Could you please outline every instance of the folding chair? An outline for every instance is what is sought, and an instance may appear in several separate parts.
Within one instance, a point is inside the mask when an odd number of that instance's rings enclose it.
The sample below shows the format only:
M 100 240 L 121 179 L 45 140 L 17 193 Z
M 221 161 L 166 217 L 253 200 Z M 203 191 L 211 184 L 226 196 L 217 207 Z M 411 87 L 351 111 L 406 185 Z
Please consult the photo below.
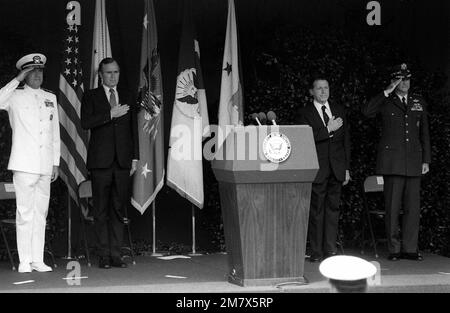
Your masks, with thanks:
M 341 223 L 339 223 L 337 239 L 336 245 L 340 248 L 342 256 L 343 255 L 345 255 L 345 252 L 343 242 L 343 236 L 341 230 Z
M 8 200 L 15 199 L 15 195 L 14 188 L 12 183 L 0 182 L 0 200 Z M 2 235 L 3 240 L 8 256 L 11 266 L 12 270 L 15 271 L 16 269 L 13 259 L 10 247 L 7 239 L 5 230 L 3 225 L 5 220 L 5 225 L 7 220 L 5 218 L 4 220 L 0 220 L 0 231 Z
M 364 254 L 364 250 L 365 242 L 364 237 L 366 229 L 366 224 L 368 227 L 371 239 L 371 243 L 375 253 L 375 257 L 378 258 L 377 243 L 374 232 L 372 220 L 372 216 L 375 216 L 379 218 L 384 218 L 386 214 L 384 207 L 384 202 L 382 202 L 383 208 L 381 209 L 378 208 L 372 209 L 369 208 L 367 193 L 368 194 L 382 193 L 384 185 L 383 177 L 374 175 L 372 176 L 368 176 L 364 181 L 362 185 L 363 204 L 362 219 L 361 246 L 361 253 Z
M 8 241 L 7 234 L 8 230 L 12 231 L 12 232 L 16 233 L 16 223 L 15 219 L 2 219 L 0 222 L 0 230 L 8 256 L 13 271 L 17 270 L 16 269 L 13 258 L 13 254 L 17 254 L 17 249 L 11 249 Z M 16 198 L 14 187 L 13 183 L 9 182 L 0 182 L 0 200 L 11 200 Z M 53 253 L 49 247 L 47 242 L 47 240 L 45 244 L 44 253 L 50 255 L 53 265 L 56 269 L 57 265 Z
M 85 251 L 89 267 L 91 266 L 89 250 L 88 238 L 87 233 L 87 224 L 93 225 L 94 221 L 92 217 L 87 214 L 84 214 L 82 209 L 83 205 L 87 211 L 87 212 L 91 211 L 93 206 L 92 201 L 92 185 L 90 180 L 87 180 L 80 183 L 78 187 L 78 198 L 80 206 L 80 218 L 84 241 Z M 132 242 L 131 232 L 130 225 L 131 221 L 127 218 L 127 210 L 125 210 L 124 223 L 127 229 L 127 234 L 129 243 L 129 247 L 122 247 L 122 249 L 126 249 L 131 257 L 133 265 L 136 265 L 135 259 Z
M 84 245 L 86 258 L 88 267 L 91 267 L 89 247 L 88 243 L 87 228 L 87 224 L 93 225 L 93 218 L 87 214 L 91 211 L 92 205 L 92 196 L 91 181 L 87 180 L 79 184 L 77 196 L 78 196 L 78 201 L 80 216 L 80 222 Z

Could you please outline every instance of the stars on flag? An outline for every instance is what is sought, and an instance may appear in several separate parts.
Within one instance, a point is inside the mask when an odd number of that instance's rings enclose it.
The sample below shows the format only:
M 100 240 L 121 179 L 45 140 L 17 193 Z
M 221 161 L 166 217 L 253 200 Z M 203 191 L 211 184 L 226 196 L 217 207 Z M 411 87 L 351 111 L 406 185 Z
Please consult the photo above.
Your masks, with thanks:
M 64 56 L 63 60 L 65 67 L 62 73 L 65 78 L 70 85 L 75 89 L 82 86 L 82 74 L 80 57 L 79 52 L 79 45 L 78 26 L 74 24 L 75 25 L 68 25 L 65 32 L 64 49 Z
M 227 72 L 228 77 L 232 71 L 232 65 L 227 62 L 227 64 L 225 68 L 223 70 Z
M 147 178 L 147 174 L 152 172 L 152 170 L 148 169 L 148 165 L 146 162 L 145 166 L 142 167 L 142 172 L 141 174 L 146 178 Z
M 147 30 L 148 25 L 148 21 L 147 14 L 144 16 L 144 20 L 143 24 L 146 30 Z

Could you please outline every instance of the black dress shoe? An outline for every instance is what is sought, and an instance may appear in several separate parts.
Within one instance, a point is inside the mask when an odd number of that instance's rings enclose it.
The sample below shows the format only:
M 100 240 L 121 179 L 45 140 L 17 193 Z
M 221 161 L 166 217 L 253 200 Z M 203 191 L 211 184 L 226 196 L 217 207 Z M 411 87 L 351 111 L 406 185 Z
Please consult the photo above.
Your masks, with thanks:
M 99 261 L 99 268 L 105 269 L 109 269 L 111 266 L 109 260 L 109 258 L 100 258 Z
M 123 268 L 127 268 L 127 264 L 124 262 L 118 257 L 112 257 L 110 262 L 111 266 L 116 267 Z
M 390 255 L 389 253 L 388 260 L 393 261 L 398 261 L 400 258 L 400 253 L 391 253 Z
M 401 256 L 402 259 L 413 260 L 417 261 L 421 261 L 423 260 L 423 256 L 419 253 L 402 253 Z
M 311 254 L 310 258 L 309 256 L 309 261 L 313 263 L 316 262 L 318 262 L 322 260 L 322 257 L 320 255 L 316 254 Z
M 327 252 L 326 254 L 325 252 L 324 259 L 325 259 L 330 257 L 338 255 L 337 254 L 337 252 Z

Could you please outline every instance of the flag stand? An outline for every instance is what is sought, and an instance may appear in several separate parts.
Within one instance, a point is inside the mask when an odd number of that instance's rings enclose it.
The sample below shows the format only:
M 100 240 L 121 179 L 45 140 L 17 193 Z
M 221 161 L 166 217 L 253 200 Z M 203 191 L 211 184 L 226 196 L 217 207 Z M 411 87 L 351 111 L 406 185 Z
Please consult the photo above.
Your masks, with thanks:
M 156 250 L 156 208 L 156 204 L 155 206 L 156 199 L 155 199 L 152 204 L 152 221 L 153 225 L 152 230 L 152 236 L 153 240 L 152 245 L 152 252 L 151 256 L 153 257 L 157 257 L 162 256 L 167 254 L 165 253 L 157 253 Z
M 71 252 L 72 249 L 71 244 L 71 232 L 72 234 L 71 225 L 72 203 L 69 190 L 69 186 L 68 189 L 68 193 L 67 191 L 68 197 L 68 236 L 67 249 L 68 247 L 67 255 L 64 257 L 61 258 L 67 260 L 73 260 L 77 258 L 72 257 Z
M 195 207 L 192 203 L 191 207 L 192 223 L 192 252 L 188 254 L 190 255 L 188 256 L 199 256 L 204 255 L 201 253 L 197 253 L 196 248 L 196 226 L 195 228 L 196 222 L 195 211 Z

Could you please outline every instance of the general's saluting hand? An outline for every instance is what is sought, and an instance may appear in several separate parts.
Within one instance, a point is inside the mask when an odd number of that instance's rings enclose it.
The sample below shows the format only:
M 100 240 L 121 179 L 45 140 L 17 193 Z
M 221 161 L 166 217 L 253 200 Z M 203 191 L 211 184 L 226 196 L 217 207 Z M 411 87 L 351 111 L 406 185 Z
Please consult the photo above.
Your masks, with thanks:
M 387 87 L 385 91 L 388 95 L 395 90 L 395 88 L 399 85 L 402 80 L 402 78 L 397 79 L 399 80 L 393 81 L 392 81 L 390 85 Z
M 116 118 L 118 118 L 126 114 L 127 114 L 128 110 L 129 110 L 129 106 L 127 105 L 118 105 L 111 108 L 111 119 Z

